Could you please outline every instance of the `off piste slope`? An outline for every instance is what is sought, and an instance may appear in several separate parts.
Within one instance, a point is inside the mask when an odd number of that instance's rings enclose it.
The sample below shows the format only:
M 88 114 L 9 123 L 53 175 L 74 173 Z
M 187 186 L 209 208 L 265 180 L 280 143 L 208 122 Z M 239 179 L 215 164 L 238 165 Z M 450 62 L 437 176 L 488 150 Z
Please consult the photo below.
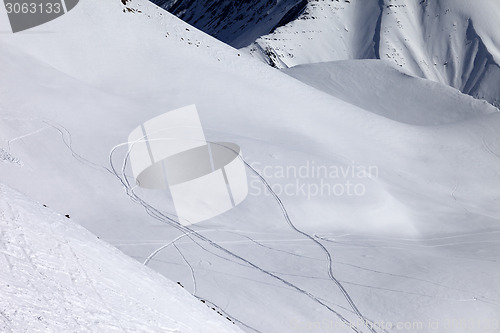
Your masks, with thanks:
M 483 100 L 478 100 L 462 93 L 455 89 L 439 83 L 409 75 L 401 71 L 400 67 L 388 61 L 372 60 L 346 60 L 300 65 L 282 70 L 287 74 L 318 89 L 364 109 L 397 121 L 417 125 L 442 125 L 473 118 L 485 114 L 497 113 L 498 109 Z
M 249 332 L 303 332 L 312 326 L 318 332 L 351 332 L 352 323 L 362 332 L 369 332 L 359 317 L 378 322 L 414 320 L 425 322 L 458 318 L 479 319 L 486 325 L 494 318 L 499 305 L 498 274 L 498 235 L 500 223 L 499 114 L 476 110 L 466 117 L 455 117 L 442 126 L 416 126 L 385 118 L 304 84 L 220 42 L 144 0 L 130 2 L 86 0 L 60 18 L 26 33 L 0 35 L 0 179 L 75 221 L 142 263 L 149 257 L 148 266 L 182 285 Z M 196 103 L 207 140 L 238 143 L 246 160 L 274 190 L 275 198 L 251 168 L 247 168 L 251 193 L 241 205 L 222 215 L 194 226 L 192 234 L 178 228 L 167 218 L 176 214 L 168 193 L 127 187 L 125 179 L 134 184 L 126 162 L 126 141 L 131 131 L 145 121 L 175 108 Z M 358 167 L 371 169 L 371 175 L 354 173 Z M 466 332 L 485 332 L 482 328 L 467 328 Z M 317 171 L 325 168 L 333 172 L 319 176 Z M 352 194 L 352 184 L 362 191 Z
M 253 42 L 259 37 L 273 31 L 278 27 L 286 24 L 296 18 L 307 5 L 307 0 L 275 0 L 267 1 L 257 0 L 243 1 L 221 0 L 151 0 L 156 4 L 190 24 L 226 43 L 237 48 L 245 47 Z
M 76 223 L 0 183 L 0 260 L 2 268 L 0 272 L 0 331 L 5 332 L 149 332 L 241 332 L 237 327 L 194 298 L 179 286 L 140 264 L 111 246 L 101 241 Z
M 285 26 L 277 29 L 271 34 L 260 37 L 254 44 L 248 47 L 248 51 L 272 65 L 281 68 L 304 64 L 339 60 L 377 58 L 389 60 L 412 75 L 449 85 L 476 98 L 483 99 L 498 107 L 500 103 L 500 95 L 498 87 L 500 83 L 500 38 L 497 32 L 500 28 L 500 2 L 493 0 L 481 0 L 477 1 L 457 0 L 422 1 L 390 0 L 373 1 L 342 1 L 321 0 L 309 2 L 306 8 L 298 18 Z

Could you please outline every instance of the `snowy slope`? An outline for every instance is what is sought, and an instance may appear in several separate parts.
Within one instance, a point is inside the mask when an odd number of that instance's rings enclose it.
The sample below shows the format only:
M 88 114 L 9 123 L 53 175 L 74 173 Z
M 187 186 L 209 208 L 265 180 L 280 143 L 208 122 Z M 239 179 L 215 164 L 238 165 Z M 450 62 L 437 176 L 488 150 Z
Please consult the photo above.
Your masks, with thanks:
M 324 63 L 301 65 L 282 70 L 287 74 L 318 89 L 364 109 L 400 122 L 418 125 L 440 125 L 464 120 L 487 114 L 495 113 L 499 110 L 485 101 L 480 101 L 442 84 L 408 75 L 400 71 L 400 67 L 388 61 L 372 60 L 347 60 Z
M 25 34 L 0 34 L 0 180 L 73 219 L 130 256 L 144 263 L 174 281 L 180 281 L 186 289 L 232 319 L 247 332 L 305 332 L 305 326 L 325 321 L 339 326 L 338 332 L 351 331 L 349 322 L 364 332 L 370 332 L 360 321 L 438 321 L 441 325 L 453 318 L 478 319 L 485 325 L 497 316 L 500 300 L 498 285 L 498 234 L 500 230 L 499 113 L 492 113 L 481 103 L 470 103 L 471 112 L 444 113 L 437 122 L 446 126 L 416 126 L 380 116 L 300 82 L 204 34 L 148 2 L 135 0 L 124 5 L 119 1 L 86 0 L 60 18 Z M 278 202 L 251 169 L 247 169 L 252 192 L 244 203 L 227 213 L 193 227 L 192 231 L 178 229 L 167 217 L 175 213 L 168 194 L 138 189 L 134 196 L 121 182 L 131 173 L 127 168 L 122 172 L 126 151 L 122 144 L 138 124 L 170 110 L 196 102 L 208 141 L 232 141 L 241 146 L 246 160 L 265 177 L 287 210 L 289 220 L 285 219 Z M 360 165 L 377 167 L 372 177 L 342 176 L 325 179 L 278 174 L 279 168 L 300 168 L 308 164 L 346 168 Z M 305 185 L 317 185 L 322 179 L 330 183 L 355 182 L 367 190 L 363 195 L 320 195 L 301 191 Z M 382 104 L 376 96 L 360 94 L 358 101 L 395 110 L 406 94 Z M 444 89 L 445 102 L 455 106 L 465 100 Z M 391 75 L 386 69 L 374 68 L 374 75 Z M 318 332 L 333 331 L 329 325 L 314 328 Z M 278 191 L 291 183 L 297 192 Z M 486 332 L 485 328 L 466 328 L 465 332 Z M 414 84 L 425 91 L 425 85 Z
M 0 183 L 0 258 L 2 269 L 0 273 L 0 331 L 5 332 L 200 332 L 240 332 L 227 318 L 221 317 L 177 285 L 133 260 L 114 248 L 99 240 L 89 232 L 65 217 L 13 190 Z
M 258 38 L 255 43 L 247 48 L 249 52 L 276 67 L 284 68 L 302 64 L 352 59 L 372 59 L 377 58 L 391 61 L 412 75 L 428 79 L 448 85 L 476 98 L 484 99 L 496 106 L 500 106 L 500 96 L 497 88 L 500 84 L 500 40 L 498 36 L 500 17 L 500 6 L 498 1 L 492 0 L 469 1 L 465 0 L 412 1 L 396 0 L 372 1 L 340 1 L 322 0 L 310 2 L 305 10 L 297 19 L 269 34 Z
M 299 17 L 285 26 L 278 28 L 271 34 L 262 36 L 246 49 L 258 57 L 264 52 L 269 63 L 274 66 L 281 68 L 310 63 L 352 59 L 376 58 L 375 37 L 377 32 L 380 9 L 378 1 L 309 1 L 307 7 Z M 279 59 L 280 64 L 274 59 Z

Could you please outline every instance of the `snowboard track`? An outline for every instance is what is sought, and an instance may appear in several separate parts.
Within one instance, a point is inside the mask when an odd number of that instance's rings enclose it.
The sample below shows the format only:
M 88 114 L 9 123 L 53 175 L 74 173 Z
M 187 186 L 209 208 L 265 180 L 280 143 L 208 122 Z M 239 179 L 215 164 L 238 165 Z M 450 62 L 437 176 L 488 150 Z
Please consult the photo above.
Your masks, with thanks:
M 170 216 L 177 217 L 173 214 L 167 214 L 153 207 L 141 198 L 133 191 L 133 187 L 130 183 L 126 174 L 127 164 L 133 145 L 139 142 L 143 142 L 147 139 L 143 137 L 131 144 L 122 160 L 121 174 L 114 165 L 113 157 L 118 148 L 129 145 L 129 141 L 113 147 L 109 154 L 109 162 L 112 172 L 121 183 L 124 188 L 127 195 L 135 202 L 143 206 L 148 214 L 152 217 L 177 229 L 194 241 L 192 236 L 237 259 L 292 288 L 305 295 L 331 312 L 341 321 L 355 332 L 361 333 L 363 331 L 342 315 L 327 304 L 314 295 L 281 277 L 265 269 L 220 245 L 191 228 L 180 224 Z M 371 333 L 377 333 L 372 322 L 365 318 L 354 302 L 350 295 L 339 280 L 334 276 L 333 271 L 332 256 L 329 250 L 319 241 L 313 236 L 297 228 L 292 221 L 284 204 L 280 197 L 273 191 L 271 186 L 263 176 L 254 168 L 239 154 L 238 157 L 251 172 L 255 174 L 273 197 L 279 206 L 283 216 L 291 229 L 315 243 L 324 253 L 328 261 L 328 275 L 341 292 L 351 308 L 357 316 L 368 329 Z M 173 241 L 155 250 L 147 259 L 148 262 L 157 254 L 173 242 Z M 218 145 L 237 154 L 238 152 L 229 147 L 219 143 L 206 141 L 212 144 Z

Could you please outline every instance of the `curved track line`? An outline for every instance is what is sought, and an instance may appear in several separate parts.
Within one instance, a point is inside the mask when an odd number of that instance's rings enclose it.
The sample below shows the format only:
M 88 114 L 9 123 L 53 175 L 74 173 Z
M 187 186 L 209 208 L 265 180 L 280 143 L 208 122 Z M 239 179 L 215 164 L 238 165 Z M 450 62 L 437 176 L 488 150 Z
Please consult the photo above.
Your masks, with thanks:
M 218 249 L 219 250 L 244 262 L 252 267 L 273 278 L 278 280 L 292 288 L 304 294 L 317 303 L 321 305 L 337 316 L 341 321 L 354 331 L 359 333 L 362 332 L 361 330 L 339 313 L 310 293 L 288 281 L 262 268 L 246 259 L 230 251 L 188 227 L 184 226 L 150 205 L 139 197 L 130 191 L 132 187 L 125 173 L 127 162 L 130 154 L 131 148 L 130 146 L 123 160 L 121 173 L 121 177 L 116 169 L 113 162 L 113 153 L 121 146 L 129 145 L 129 141 L 116 146 L 110 151 L 109 160 L 112 171 L 122 184 L 125 189 L 126 193 L 130 196 L 133 201 L 139 203 L 145 208 L 149 215 L 161 221 L 170 225 L 184 233 L 188 233 Z M 367 320 L 363 320 L 366 326 L 374 333 L 376 332 L 370 326 Z M 135 143 L 144 142 L 144 137 L 135 142 L 132 142 L 132 147 Z M 244 163 L 251 168 L 249 164 L 243 160 Z M 283 204 L 281 203 L 280 207 L 284 208 Z M 284 213 L 288 216 L 285 208 Z

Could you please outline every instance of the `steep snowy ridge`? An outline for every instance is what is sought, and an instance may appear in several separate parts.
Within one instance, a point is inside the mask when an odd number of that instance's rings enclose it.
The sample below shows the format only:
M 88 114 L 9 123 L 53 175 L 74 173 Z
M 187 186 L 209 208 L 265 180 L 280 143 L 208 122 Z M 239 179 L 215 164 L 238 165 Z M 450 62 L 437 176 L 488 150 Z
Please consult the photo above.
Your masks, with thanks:
M 500 42 L 497 32 L 500 28 L 500 4 L 494 0 L 438 0 L 432 1 L 410 0 L 387 0 L 369 1 L 351 0 L 270 1 L 256 0 L 243 2 L 178 0 L 153 0 L 158 4 L 192 25 L 237 48 L 245 46 L 256 40 L 245 49 L 258 58 L 277 68 L 285 68 L 303 64 L 352 59 L 385 59 L 391 61 L 413 75 L 446 84 L 478 99 L 485 99 L 496 107 L 500 107 L 500 92 L 495 87 L 500 85 L 500 70 L 499 66 Z
M 435 1 L 417 1 L 381 0 L 377 9 L 374 2 L 317 0 L 310 2 L 305 12 L 296 20 L 268 35 L 260 37 L 248 50 L 272 65 L 281 68 L 304 64 L 339 60 L 380 58 L 391 61 L 413 75 L 446 84 L 474 97 L 486 100 L 498 107 L 500 103 L 500 92 L 494 88 L 500 86 L 500 71 L 498 59 L 500 40 L 496 31 L 500 30 L 500 7 L 496 1 L 481 0 L 472 2 L 443 0 Z
M 103 242 L 71 220 L 61 215 L 0 183 L 0 294 L 0 331 L 5 332 L 190 332 L 241 332 L 237 327 L 191 296 L 178 285 L 168 280 Z
M 413 75 L 425 78 L 451 86 L 474 97 L 487 100 L 495 106 L 499 106 L 500 96 L 497 87 L 500 83 L 500 69 L 492 54 L 497 54 L 500 46 L 500 42 L 494 29 L 498 30 L 498 24 L 500 17 L 500 8 L 497 2 L 484 0 L 475 2 L 447 1 L 441 1 L 428 1 L 418 4 L 411 2 L 404 2 L 387 7 L 382 20 L 382 30 L 381 43 L 379 52 L 380 58 L 392 61 Z M 489 50 L 483 42 L 483 38 L 493 39 Z M 481 33 L 475 28 L 480 27 Z
M 500 85 L 500 38 L 497 32 L 500 28 L 500 4 L 494 0 L 438 0 L 432 1 L 410 0 L 349 1 L 343 0 L 316 0 L 305 3 L 294 1 L 251 1 L 247 2 L 162 0 L 154 1 L 189 23 L 237 48 L 248 45 L 254 37 L 255 42 L 246 48 L 250 53 L 274 67 L 285 68 L 303 64 L 353 59 L 385 59 L 391 61 L 412 75 L 428 79 L 448 85 L 479 99 L 484 99 L 496 106 L 500 106 L 500 92 L 494 88 Z M 291 20 L 298 12 L 302 13 L 295 19 Z
M 152 2 L 165 9 L 192 25 L 223 41 L 237 48 L 247 46 L 260 36 L 272 32 L 278 27 L 287 24 L 298 16 L 307 5 L 307 0 L 258 0 L 244 1 L 222 0 L 152 0 Z
M 340 1 L 310 1 L 304 12 L 294 21 L 283 27 L 277 29 L 274 33 L 260 37 L 255 43 L 247 48 L 251 53 L 255 53 L 259 48 L 265 50 L 267 54 L 275 54 L 286 67 L 291 67 L 300 64 L 339 60 L 375 58 L 376 52 L 376 32 L 380 9 L 376 1 L 361 2 L 357 1 L 350 2 Z M 273 62 L 269 58 L 268 63 L 279 68 L 284 66 Z M 362 25 L 363 29 L 359 29 L 357 25 Z

